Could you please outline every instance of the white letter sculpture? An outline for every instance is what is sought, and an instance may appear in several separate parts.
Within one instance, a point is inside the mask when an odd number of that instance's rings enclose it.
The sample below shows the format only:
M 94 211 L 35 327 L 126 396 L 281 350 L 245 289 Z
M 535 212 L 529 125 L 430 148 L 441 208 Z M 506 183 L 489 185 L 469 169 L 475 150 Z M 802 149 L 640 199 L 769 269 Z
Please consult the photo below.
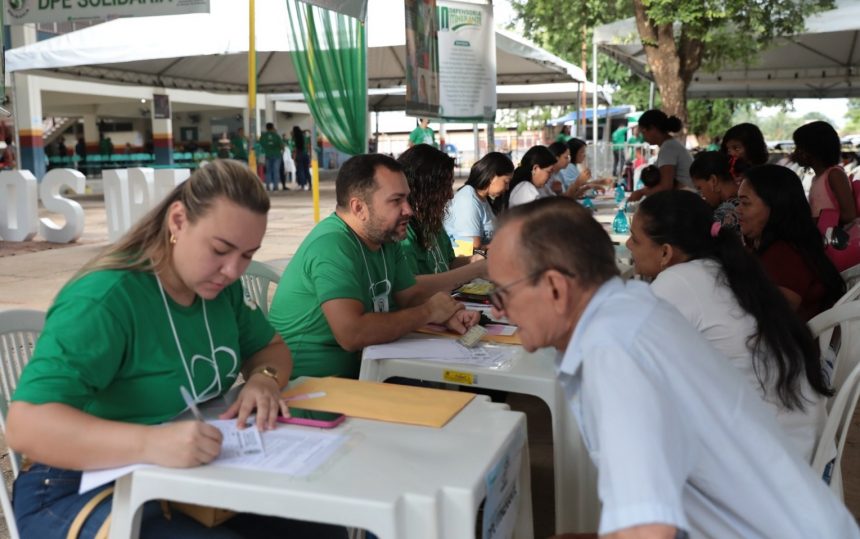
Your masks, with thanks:
M 29 241 L 35 236 L 38 230 L 38 214 L 37 181 L 31 172 L 26 170 L 11 170 L 0 172 L 0 205 L 0 237 L 6 241 L 17 242 Z
M 39 233 L 46 241 L 56 243 L 68 243 L 76 241 L 81 236 L 84 226 L 84 213 L 81 205 L 77 202 L 64 197 L 60 192 L 64 187 L 68 187 L 78 193 L 84 193 L 86 185 L 85 176 L 75 169 L 53 169 L 46 174 L 39 187 L 40 198 L 47 211 L 63 214 L 66 223 L 60 227 L 52 218 L 46 217 L 40 219 Z

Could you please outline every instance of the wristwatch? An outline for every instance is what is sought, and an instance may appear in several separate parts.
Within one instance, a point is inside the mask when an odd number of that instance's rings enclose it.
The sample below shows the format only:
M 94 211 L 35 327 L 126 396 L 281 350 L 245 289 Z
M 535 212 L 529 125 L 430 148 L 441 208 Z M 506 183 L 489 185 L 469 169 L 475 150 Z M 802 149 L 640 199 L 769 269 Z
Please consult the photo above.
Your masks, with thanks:
M 256 374 L 261 374 L 268 377 L 272 379 L 280 386 L 278 375 L 278 371 L 276 368 L 266 365 L 268 366 L 259 367 L 253 370 L 249 376 L 250 377 Z

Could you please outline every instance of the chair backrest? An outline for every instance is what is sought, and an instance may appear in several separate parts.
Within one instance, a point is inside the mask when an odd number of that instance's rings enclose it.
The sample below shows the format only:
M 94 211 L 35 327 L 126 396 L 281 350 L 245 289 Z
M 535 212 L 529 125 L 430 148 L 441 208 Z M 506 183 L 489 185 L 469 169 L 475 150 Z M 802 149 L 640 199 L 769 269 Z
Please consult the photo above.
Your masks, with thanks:
M 812 459 L 812 467 L 819 475 L 823 474 L 828 464 L 833 460 L 833 464 L 830 475 L 830 487 L 839 498 L 843 498 L 842 484 L 841 461 L 849 428 L 851 424 L 860 394 L 860 364 L 856 364 L 852 369 L 833 398 L 829 414 Z M 832 457 L 834 445 L 836 449 L 835 461 Z
M 17 386 L 22 370 L 31 357 L 37 340 L 44 326 L 45 312 L 33 310 L 9 310 L 0 312 L 0 413 L 0 426 L 5 434 L 6 424 L 6 417 L 12 396 Z M 10 538 L 15 539 L 19 537 L 10 500 L 10 494 L 4 483 L 4 488 L 0 489 L 0 504 L 8 527 Z M 15 478 L 19 472 L 18 456 L 9 448 L 9 461 Z
M 241 278 L 246 298 L 254 301 L 268 319 L 269 297 L 269 288 L 271 284 L 278 285 L 281 275 L 276 269 L 264 263 L 256 261 L 252 261 L 246 271 Z
M 834 328 L 840 327 L 839 341 L 831 378 L 831 387 L 838 392 L 849 374 L 854 370 L 854 366 L 860 362 L 860 301 L 847 301 L 819 314 L 809 321 L 808 325 L 813 335 L 818 339 L 822 357 L 826 357 L 832 338 Z

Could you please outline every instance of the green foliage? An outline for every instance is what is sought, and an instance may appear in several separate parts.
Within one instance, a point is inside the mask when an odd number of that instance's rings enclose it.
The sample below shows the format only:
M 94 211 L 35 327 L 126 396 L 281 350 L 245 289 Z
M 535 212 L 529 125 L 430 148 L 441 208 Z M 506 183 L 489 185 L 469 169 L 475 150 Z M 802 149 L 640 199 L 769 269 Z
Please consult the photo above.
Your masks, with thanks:
M 704 69 L 714 71 L 730 62 L 752 60 L 777 37 L 794 34 L 802 30 L 805 18 L 815 12 L 833 7 L 835 0 L 641 0 L 651 22 L 658 25 L 676 23 L 681 29 L 676 34 L 677 43 L 699 41 L 703 44 L 701 62 Z M 512 0 L 512 5 L 528 37 L 559 56 L 577 65 L 582 65 L 583 42 L 587 58 L 590 62 L 592 27 L 632 16 L 634 2 L 630 0 L 570 0 L 566 2 L 555 0 Z M 643 108 L 647 107 L 648 83 L 640 80 L 627 69 L 611 60 L 600 59 L 601 77 L 615 85 L 614 104 L 627 103 Z M 716 104 L 720 99 L 710 104 L 692 104 L 691 115 L 695 115 L 696 129 L 709 134 L 719 126 L 725 125 L 729 110 L 735 111 L 729 103 Z M 860 106 L 858 106 L 858 128 L 860 128 Z
M 724 99 L 697 99 L 688 101 L 688 131 L 699 137 L 705 137 L 710 139 L 716 136 L 720 136 L 734 124 L 733 115 L 737 109 L 751 106 L 747 101 Z
M 756 124 L 760 129 L 767 140 L 771 141 L 786 140 L 791 140 L 793 132 L 799 127 L 811 121 L 822 120 L 834 124 L 833 120 L 819 112 L 811 112 L 799 117 L 787 107 L 780 108 L 775 114 L 763 117 L 758 114 L 758 110 L 753 106 L 736 110 L 732 120 L 732 125 L 747 122 Z
M 576 107 L 548 107 L 533 107 L 526 109 L 513 109 L 501 111 L 496 123 L 503 126 L 516 126 L 517 135 L 521 134 L 525 131 L 540 130 L 544 128 L 549 120 L 563 116 L 572 111 Z
M 700 40 L 704 43 L 703 66 L 707 69 L 713 71 L 730 62 L 754 59 L 759 51 L 765 48 L 778 37 L 795 34 L 803 30 L 805 18 L 814 13 L 834 7 L 834 0 L 642 0 L 650 20 L 657 25 L 680 22 L 683 33 L 691 38 Z
M 860 133 L 860 98 L 852 98 L 848 100 L 848 105 L 846 115 L 847 122 L 843 130 L 844 134 L 851 134 Z

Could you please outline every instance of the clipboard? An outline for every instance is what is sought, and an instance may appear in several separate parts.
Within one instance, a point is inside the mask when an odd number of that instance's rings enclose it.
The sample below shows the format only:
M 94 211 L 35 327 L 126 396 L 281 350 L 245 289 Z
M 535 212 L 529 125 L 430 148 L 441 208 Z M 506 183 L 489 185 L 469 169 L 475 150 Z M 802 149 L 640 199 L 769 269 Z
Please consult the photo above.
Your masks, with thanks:
M 310 379 L 282 393 L 283 398 L 315 392 L 326 392 L 323 397 L 301 401 L 300 407 L 304 409 L 341 413 L 350 417 L 441 428 L 474 398 L 474 394 L 469 393 L 331 377 Z

